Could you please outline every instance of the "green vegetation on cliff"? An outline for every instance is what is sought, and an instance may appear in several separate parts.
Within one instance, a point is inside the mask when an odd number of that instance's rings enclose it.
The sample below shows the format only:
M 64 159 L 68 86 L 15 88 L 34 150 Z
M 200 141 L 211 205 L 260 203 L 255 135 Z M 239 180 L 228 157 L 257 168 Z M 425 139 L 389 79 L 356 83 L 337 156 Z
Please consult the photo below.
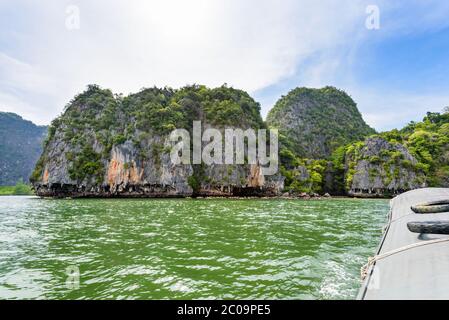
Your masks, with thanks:
M 281 174 L 285 177 L 285 190 L 290 192 L 299 193 L 323 193 L 325 178 L 325 173 L 327 164 L 327 160 L 320 160 L 304 159 L 295 157 L 292 162 L 292 166 L 288 166 L 282 165 L 280 169 Z
M 429 186 L 449 186 L 449 112 L 441 113 L 433 113 L 429 112 L 422 122 L 412 122 L 402 130 L 398 131 L 394 130 L 383 135 L 383 136 L 391 141 L 396 141 L 406 146 L 411 153 L 419 160 L 418 167 L 423 170 L 427 177 L 427 182 Z
M 269 113 L 266 124 L 261 120 L 259 104 L 243 91 L 225 86 L 211 89 L 200 85 L 187 86 L 179 89 L 165 88 L 149 88 L 128 96 L 115 95 L 109 90 L 91 84 L 86 91 L 76 96 L 66 107 L 63 114 L 52 122 L 45 145 L 45 149 L 31 177 L 32 182 L 44 181 L 44 170 L 51 161 L 52 176 L 69 185 L 75 183 L 91 186 L 105 185 L 106 173 L 113 153 L 120 153 L 122 168 L 128 170 L 133 166 L 151 168 L 150 172 L 133 172 L 134 176 L 141 174 L 158 182 L 169 151 L 164 145 L 164 140 L 169 132 L 176 128 L 192 129 L 192 122 L 198 120 L 215 127 L 254 128 L 274 127 L 279 129 L 280 149 L 280 174 L 285 177 L 284 190 L 294 193 L 314 193 L 351 194 L 353 190 L 393 194 L 424 185 L 435 186 L 449 186 L 449 113 L 428 113 L 422 122 L 413 122 L 402 129 L 377 134 L 363 120 L 354 101 L 344 92 L 332 87 L 318 89 L 296 88 L 280 99 Z M 243 186 L 247 179 L 230 166 L 223 168 L 212 174 L 201 165 L 193 165 L 190 171 L 182 177 L 190 189 L 196 193 L 205 184 L 219 188 L 227 184 L 229 178 L 240 180 Z M 217 174 L 228 169 L 228 174 Z M 173 170 L 168 175 L 178 175 Z M 119 176 L 122 171 L 113 173 Z
M 136 122 L 136 128 L 145 131 L 152 130 L 160 134 L 167 133 L 176 128 L 183 128 L 190 129 L 192 125 L 192 121 L 201 119 L 210 124 L 221 127 L 227 126 L 260 127 L 264 125 L 260 115 L 260 106 L 246 92 L 225 86 L 211 89 L 200 85 L 193 85 L 176 90 L 168 88 L 161 89 L 155 88 L 145 89 L 138 93 L 129 96 L 123 99 L 123 106 L 129 112 Z
M 337 144 L 330 157 L 322 157 L 314 160 L 304 156 L 303 149 L 299 148 L 292 131 L 288 130 L 289 117 L 296 117 L 304 122 L 305 117 L 290 112 L 286 120 L 280 121 L 280 145 L 281 172 L 285 179 L 285 191 L 315 193 L 329 192 L 336 194 L 346 194 L 355 190 L 359 192 L 378 192 L 385 195 L 423 186 L 442 187 L 449 187 L 449 113 L 447 109 L 444 113 L 428 113 L 421 123 L 412 122 L 401 130 L 396 130 L 375 134 L 369 129 L 362 134 L 359 139 L 348 143 Z M 316 101 L 327 101 L 318 94 L 326 90 L 311 91 L 301 88 L 296 90 L 293 97 L 282 98 L 275 108 L 270 112 L 271 124 L 276 123 L 273 119 L 289 105 L 294 105 L 294 97 L 304 94 L 313 96 Z M 311 125 L 312 121 L 308 121 L 310 131 L 306 131 L 306 136 L 312 131 L 315 139 L 319 136 L 318 132 L 326 127 L 328 135 L 333 131 L 342 133 L 337 122 L 329 122 L 329 118 L 323 117 L 323 125 Z M 345 101 L 349 104 L 349 98 L 342 92 L 335 93 L 331 87 L 329 90 L 335 94 L 333 101 Z M 331 143 L 344 140 L 341 135 Z M 354 128 L 350 123 L 344 122 L 345 126 Z M 346 136 L 348 142 L 355 138 Z M 303 135 L 298 131 L 298 140 Z M 295 128 L 307 128 L 302 125 Z
M 291 91 L 285 96 L 278 100 L 274 107 L 268 114 L 267 123 L 269 127 L 278 128 L 280 133 L 280 145 L 281 173 L 286 177 L 285 184 L 285 190 L 291 192 L 322 193 L 326 188 L 326 176 L 329 172 L 328 161 L 333 153 L 341 146 L 364 138 L 375 133 L 364 121 L 354 101 L 345 92 L 332 87 L 327 87 L 320 89 L 298 88 Z
M 21 180 L 19 180 L 15 186 L 0 186 L 0 196 L 11 195 L 33 195 L 33 191 L 32 191 L 30 186 L 26 184 Z

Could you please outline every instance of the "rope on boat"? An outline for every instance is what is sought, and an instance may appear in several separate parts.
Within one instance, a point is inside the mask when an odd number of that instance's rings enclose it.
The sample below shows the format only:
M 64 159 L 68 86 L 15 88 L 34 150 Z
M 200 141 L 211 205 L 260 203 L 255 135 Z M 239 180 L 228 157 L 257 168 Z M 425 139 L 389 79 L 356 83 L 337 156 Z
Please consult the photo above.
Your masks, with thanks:
M 375 263 L 380 260 L 398 253 L 415 248 L 438 243 L 449 242 L 449 236 L 448 238 L 440 239 L 429 240 L 411 244 L 390 251 L 373 257 L 369 257 L 368 259 L 368 263 L 364 265 L 361 269 L 361 280 L 365 280 L 368 274 L 369 268 L 375 264 L 373 263 Z

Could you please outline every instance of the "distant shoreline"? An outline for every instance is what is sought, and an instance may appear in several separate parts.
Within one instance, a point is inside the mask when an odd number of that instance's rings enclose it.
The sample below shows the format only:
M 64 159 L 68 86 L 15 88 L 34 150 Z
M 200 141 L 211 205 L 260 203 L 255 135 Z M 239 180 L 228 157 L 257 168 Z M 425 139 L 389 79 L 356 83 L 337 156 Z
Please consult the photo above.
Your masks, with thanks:
M 196 197 L 123 197 L 112 197 L 114 196 L 108 197 L 45 197 L 39 196 L 35 194 L 26 195 L 4 194 L 0 196 L 34 196 L 40 199 L 53 200 L 64 200 L 95 199 L 99 200 L 112 199 L 121 200 L 134 199 L 138 199 L 142 200 L 144 199 L 153 200 L 174 199 L 197 200 L 225 200 L 223 199 L 232 200 L 298 200 L 309 201 L 320 200 L 351 199 L 358 200 L 356 199 L 365 200 L 376 200 L 383 199 L 388 200 L 393 198 L 391 197 L 362 197 L 340 196 L 336 196 L 326 197 L 322 196 L 318 197 L 286 197 L 282 196 L 264 197 L 238 197 L 232 196 L 228 197 L 218 196 Z

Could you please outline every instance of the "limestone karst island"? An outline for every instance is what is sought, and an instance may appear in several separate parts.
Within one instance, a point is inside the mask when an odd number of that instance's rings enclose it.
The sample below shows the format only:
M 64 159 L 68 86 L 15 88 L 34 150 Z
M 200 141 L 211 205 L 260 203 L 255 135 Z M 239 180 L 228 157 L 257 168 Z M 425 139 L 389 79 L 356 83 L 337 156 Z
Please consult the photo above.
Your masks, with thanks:
M 366 0 L 292 1 L 205 1 L 81 0 L 38 3 L 23 0 L 1 2 L 0 8 L 0 90 L 0 300 L 146 300 L 146 314 L 178 319 L 288 319 L 311 306 L 315 314 L 343 305 L 328 300 L 449 300 L 449 23 L 448 1 L 370 1 Z M 324 300 L 322 308 L 309 300 Z M 433 308 L 407 308 L 416 312 Z M 113 302 L 107 308 L 115 313 Z
M 268 115 L 266 122 L 262 120 L 259 104 L 246 92 L 226 86 L 211 89 L 197 85 L 174 89 L 149 88 L 125 97 L 116 95 L 95 85 L 90 85 L 87 90 L 75 97 L 66 107 L 62 115 L 52 121 L 43 145 L 43 151 L 31 176 L 33 186 L 38 196 L 63 197 L 152 197 L 228 196 L 287 196 L 346 195 L 364 197 L 390 197 L 406 191 L 424 187 L 449 187 L 449 113 L 428 113 L 421 123 L 412 123 L 401 129 L 378 133 L 366 124 L 351 97 L 343 91 L 332 87 L 319 89 L 297 88 L 280 98 Z M 202 120 L 204 125 L 222 129 L 229 127 L 242 129 L 253 128 L 278 128 L 280 143 L 280 172 L 261 181 L 256 176 L 256 165 L 174 165 L 170 159 L 170 148 L 167 144 L 169 132 L 177 127 L 191 130 L 194 120 Z M 31 147 L 37 148 L 38 142 Z

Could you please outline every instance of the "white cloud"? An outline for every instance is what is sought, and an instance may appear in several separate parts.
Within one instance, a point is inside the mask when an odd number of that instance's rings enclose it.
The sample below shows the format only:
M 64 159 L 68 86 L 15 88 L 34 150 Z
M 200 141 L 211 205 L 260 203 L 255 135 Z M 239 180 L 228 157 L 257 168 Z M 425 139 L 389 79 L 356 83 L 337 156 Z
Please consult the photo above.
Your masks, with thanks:
M 57 115 L 67 101 L 89 83 L 97 83 L 118 92 L 128 93 L 137 91 L 142 87 L 167 85 L 177 87 L 193 83 L 217 86 L 224 83 L 253 92 L 293 75 L 297 67 L 312 54 L 331 48 L 346 41 L 349 34 L 364 24 L 364 8 L 361 1 L 302 1 L 286 0 L 282 2 L 263 0 L 242 1 L 232 0 L 223 1 L 207 0 L 188 1 L 180 0 L 156 1 L 93 1 L 81 0 L 72 2 L 80 8 L 81 30 L 69 30 L 65 28 L 66 6 L 73 3 L 49 1 L 39 4 L 29 1 L 20 2 L 31 18 L 19 32 L 14 24 L 8 27 L 9 36 L 16 33 L 16 48 L 8 61 L 4 52 L 0 57 L 0 70 L 3 82 L 8 82 L 8 87 L 22 92 L 15 98 L 24 101 L 8 108 L 17 108 L 16 112 L 21 113 L 25 102 L 34 109 L 31 119 L 41 122 L 48 122 Z M 41 98 L 29 102 L 29 96 L 40 94 Z M 41 97 L 47 94 L 52 96 L 47 100 Z M 60 104 L 48 107 L 48 103 Z M 31 112 L 27 106 L 27 115 Z
M 0 109 L 16 112 L 40 124 L 47 123 L 60 113 L 66 103 L 89 83 L 97 83 L 116 92 L 129 93 L 152 85 L 178 87 L 196 82 L 215 87 L 224 83 L 255 93 L 264 88 L 289 79 L 298 79 L 291 87 L 299 85 L 320 86 L 329 84 L 343 87 L 357 99 L 369 122 L 377 128 L 388 126 L 388 119 L 376 119 L 377 107 L 372 101 L 379 101 L 377 97 L 367 98 L 373 92 L 359 85 L 352 91 L 346 84 L 351 83 L 351 65 L 358 45 L 369 35 L 365 29 L 366 5 L 372 2 L 368 0 L 285 0 L 281 1 L 269 0 L 164 0 L 156 1 L 138 0 L 128 1 L 84 0 L 42 1 L 23 0 L 0 4 L 1 12 L 15 7 L 9 20 L 0 21 Z M 409 7 L 378 0 L 381 11 L 381 33 L 388 37 L 385 26 L 391 25 L 392 32 L 414 32 L 403 28 L 404 24 L 413 25 L 409 20 L 419 16 L 423 26 L 415 26 L 412 30 L 440 27 L 446 17 L 443 3 L 434 11 L 424 10 L 403 14 L 408 18 L 386 19 L 389 12 Z M 65 26 L 67 5 L 77 5 L 80 10 L 81 29 L 69 31 Z M 383 105 L 392 107 L 408 101 L 392 96 L 384 99 Z M 271 107 L 272 97 L 264 97 L 264 113 Z M 422 99 L 411 99 L 416 107 Z M 413 5 L 424 7 L 422 3 L 413 1 Z

